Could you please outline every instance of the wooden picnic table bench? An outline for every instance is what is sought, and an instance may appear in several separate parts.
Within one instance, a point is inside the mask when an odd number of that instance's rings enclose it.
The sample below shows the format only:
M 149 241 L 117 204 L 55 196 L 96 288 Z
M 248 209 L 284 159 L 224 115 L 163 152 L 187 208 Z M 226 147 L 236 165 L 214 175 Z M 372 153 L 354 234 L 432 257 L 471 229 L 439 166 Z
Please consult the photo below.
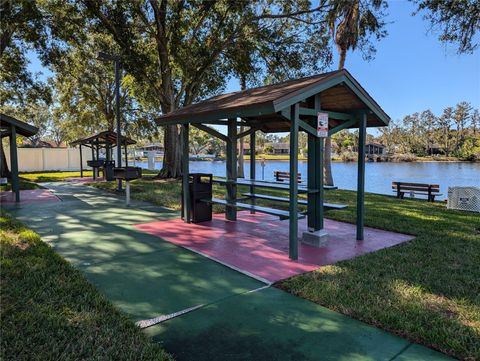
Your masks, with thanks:
M 398 198 L 403 199 L 405 194 L 417 195 L 426 195 L 428 201 L 433 202 L 436 196 L 441 196 L 440 191 L 440 186 L 437 184 L 424 184 L 420 183 L 398 182 L 392 182 L 392 191 L 396 193 Z
M 285 171 L 274 171 L 274 176 L 276 181 L 279 182 L 289 181 L 290 179 L 290 173 Z M 297 173 L 297 177 L 298 183 L 301 183 L 301 174 L 299 173 Z
M 260 188 L 265 188 L 283 190 L 289 190 L 289 185 L 287 184 L 278 183 L 263 181 L 247 179 L 237 179 L 236 181 L 228 180 L 224 178 L 214 178 L 213 181 L 214 183 L 223 184 L 234 184 L 239 185 L 252 186 Z M 317 189 L 312 189 L 305 186 L 298 186 L 298 193 L 316 193 L 320 191 Z M 323 189 L 326 190 L 334 190 L 338 188 L 334 186 L 324 186 Z
M 242 203 L 247 199 L 263 199 L 289 203 L 289 199 L 287 198 L 272 196 L 263 194 L 247 193 L 243 193 L 244 199 L 228 200 L 215 198 L 209 199 L 201 199 L 202 202 L 213 204 L 219 204 L 234 208 L 249 210 L 252 212 L 258 212 L 277 216 L 281 219 L 289 219 L 289 211 L 256 205 L 248 203 Z M 257 187 L 262 188 L 281 190 L 289 190 L 289 185 L 263 181 L 246 179 L 228 180 L 224 178 L 214 178 L 213 182 L 226 185 L 231 184 Z M 298 189 L 299 193 L 315 193 L 320 190 L 315 189 L 310 189 L 305 186 L 299 186 Z M 335 209 L 341 209 L 347 206 L 328 203 L 324 203 L 324 208 Z M 307 205 L 307 200 L 299 199 L 298 204 L 303 205 Z M 304 218 L 306 213 L 304 212 L 298 212 L 298 218 Z M 337 187 L 331 186 L 325 186 L 324 189 L 337 189 Z
M 289 203 L 290 199 L 288 198 L 269 195 L 263 194 L 246 193 L 242 193 L 242 195 L 247 197 L 268 200 Z M 347 207 L 346 205 L 330 203 L 323 203 L 323 207 L 327 209 L 343 209 Z M 308 205 L 308 201 L 304 199 L 298 199 L 297 203 L 300 205 Z
M 200 201 L 207 203 L 224 205 L 229 207 L 248 210 L 273 215 L 278 217 L 283 220 L 288 219 L 290 216 L 289 211 L 260 206 L 246 203 L 242 203 L 237 201 L 228 201 L 224 199 L 212 198 L 210 199 L 203 199 Z M 298 216 L 299 220 L 300 219 L 306 216 L 299 211 Z

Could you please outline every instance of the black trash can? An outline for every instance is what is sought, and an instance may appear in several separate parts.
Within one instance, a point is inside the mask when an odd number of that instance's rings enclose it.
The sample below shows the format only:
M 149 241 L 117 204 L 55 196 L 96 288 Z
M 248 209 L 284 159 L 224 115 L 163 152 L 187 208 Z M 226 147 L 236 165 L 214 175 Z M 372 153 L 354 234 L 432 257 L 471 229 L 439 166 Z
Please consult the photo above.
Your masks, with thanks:
M 113 181 L 114 179 L 114 172 L 115 162 L 113 161 L 105 161 L 104 164 L 103 173 L 104 171 L 104 177 L 106 181 Z
M 191 207 L 190 212 L 190 218 L 193 223 L 198 223 L 212 220 L 212 207 L 211 203 L 202 202 L 201 200 L 212 198 L 212 174 L 196 173 L 191 173 L 189 176 L 189 183 L 190 203 Z M 184 207 L 183 200 L 183 193 L 182 196 L 182 216 Z

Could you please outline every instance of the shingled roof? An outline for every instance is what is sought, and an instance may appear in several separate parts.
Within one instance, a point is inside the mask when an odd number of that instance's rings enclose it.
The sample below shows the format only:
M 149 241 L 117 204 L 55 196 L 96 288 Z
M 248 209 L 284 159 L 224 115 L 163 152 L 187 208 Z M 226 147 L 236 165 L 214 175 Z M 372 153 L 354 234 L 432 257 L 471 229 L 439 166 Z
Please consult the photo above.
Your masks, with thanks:
M 263 131 L 284 131 L 289 129 L 288 120 L 281 115 L 281 111 L 298 102 L 304 102 L 315 94 L 320 94 L 322 111 L 333 112 L 330 116 L 331 127 L 339 123 L 342 119 L 336 119 L 334 113 L 353 113 L 360 110 L 369 110 L 367 126 L 383 126 L 388 124 L 390 118 L 374 100 L 346 70 L 339 70 L 313 76 L 255 88 L 219 95 L 174 111 L 155 119 L 158 125 L 193 123 L 208 123 L 208 121 L 237 117 L 242 118 L 246 123 L 255 122 Z
M 112 131 L 103 131 L 98 133 L 76 140 L 70 143 L 73 146 L 81 144 L 83 145 L 86 144 L 97 143 L 102 144 L 116 145 L 117 141 L 117 133 Z M 124 145 L 125 143 L 129 145 L 136 144 L 136 141 L 122 135 L 121 138 L 121 144 Z
M 6 136 L 10 135 L 9 128 L 11 127 L 15 127 L 16 133 L 26 137 L 30 137 L 36 134 L 40 130 L 36 127 L 19 120 L 15 118 L 2 113 L 0 113 L 0 135 L 2 138 Z

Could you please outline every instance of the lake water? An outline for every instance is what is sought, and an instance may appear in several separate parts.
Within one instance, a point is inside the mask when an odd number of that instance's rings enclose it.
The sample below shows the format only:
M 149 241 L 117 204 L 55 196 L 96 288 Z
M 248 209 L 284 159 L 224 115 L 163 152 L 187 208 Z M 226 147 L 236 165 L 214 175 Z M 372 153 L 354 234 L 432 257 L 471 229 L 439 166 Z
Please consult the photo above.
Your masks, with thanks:
M 442 195 L 441 199 L 446 199 L 449 186 L 480 186 L 480 163 L 454 162 L 423 162 L 401 163 L 381 163 L 367 162 L 365 166 L 366 170 L 366 177 L 365 188 L 367 192 L 385 194 L 392 194 L 391 185 L 392 181 L 398 181 L 439 184 Z M 333 162 L 332 169 L 335 185 L 342 189 L 355 190 L 357 179 L 357 166 L 355 162 L 349 163 Z M 190 161 L 190 172 L 211 173 L 217 176 L 226 176 L 225 161 Z M 256 167 L 257 179 L 273 180 L 273 171 L 289 171 L 289 161 L 266 161 L 263 173 L 261 163 L 257 160 Z M 302 179 L 306 179 L 307 173 L 307 161 L 299 161 L 299 171 L 302 175 Z M 245 161 L 245 177 L 249 179 L 249 162 Z M 137 166 L 147 168 L 147 162 L 136 162 Z M 160 169 L 163 162 L 155 162 L 155 168 Z

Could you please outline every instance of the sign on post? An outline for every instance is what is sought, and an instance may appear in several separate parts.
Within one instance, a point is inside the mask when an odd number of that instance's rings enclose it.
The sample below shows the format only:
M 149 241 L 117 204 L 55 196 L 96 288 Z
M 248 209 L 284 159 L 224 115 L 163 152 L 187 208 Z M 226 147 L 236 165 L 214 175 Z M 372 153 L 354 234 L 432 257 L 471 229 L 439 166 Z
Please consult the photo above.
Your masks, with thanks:
M 319 137 L 323 138 L 328 137 L 328 113 L 317 112 L 317 137 Z

